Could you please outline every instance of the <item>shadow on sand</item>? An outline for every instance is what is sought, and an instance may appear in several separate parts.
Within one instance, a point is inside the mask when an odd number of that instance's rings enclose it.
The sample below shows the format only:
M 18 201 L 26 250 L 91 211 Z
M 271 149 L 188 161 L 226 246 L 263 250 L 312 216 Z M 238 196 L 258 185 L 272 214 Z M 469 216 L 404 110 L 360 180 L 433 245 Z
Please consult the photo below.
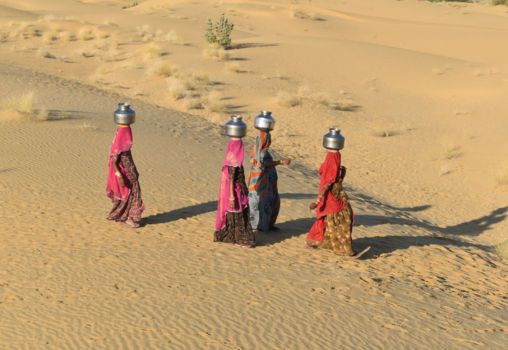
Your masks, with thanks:
M 186 219 L 195 216 L 214 211 L 217 209 L 217 201 L 210 201 L 198 204 L 177 209 L 163 213 L 158 214 L 146 217 L 142 220 L 144 225 L 152 225 L 169 223 L 181 219 Z M 311 194 L 287 193 L 283 193 L 280 195 L 282 199 L 301 199 L 314 198 L 316 195 Z M 2 172 L 0 169 L 0 173 Z

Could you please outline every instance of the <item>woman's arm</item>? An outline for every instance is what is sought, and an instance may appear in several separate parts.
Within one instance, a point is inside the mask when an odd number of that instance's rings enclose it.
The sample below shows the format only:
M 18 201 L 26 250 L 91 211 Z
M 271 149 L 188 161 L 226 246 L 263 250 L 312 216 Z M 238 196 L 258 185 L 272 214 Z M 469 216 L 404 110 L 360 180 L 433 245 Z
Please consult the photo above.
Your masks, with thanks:
M 279 165 L 288 165 L 292 162 L 291 161 L 290 159 L 281 159 L 281 160 L 270 162 L 263 162 L 263 166 L 266 167 L 275 167 Z
M 115 175 L 117 178 L 119 182 L 120 186 L 125 187 L 125 182 L 122 174 L 120 171 L 120 169 L 118 163 L 120 162 L 120 158 L 118 154 L 113 156 L 112 157 L 112 163 L 115 171 Z
M 236 171 L 235 167 L 229 166 L 228 169 L 230 180 L 230 197 L 229 195 L 230 208 L 232 209 L 236 208 L 235 207 L 234 189 L 235 181 L 234 183 L 235 175 L 235 171 Z

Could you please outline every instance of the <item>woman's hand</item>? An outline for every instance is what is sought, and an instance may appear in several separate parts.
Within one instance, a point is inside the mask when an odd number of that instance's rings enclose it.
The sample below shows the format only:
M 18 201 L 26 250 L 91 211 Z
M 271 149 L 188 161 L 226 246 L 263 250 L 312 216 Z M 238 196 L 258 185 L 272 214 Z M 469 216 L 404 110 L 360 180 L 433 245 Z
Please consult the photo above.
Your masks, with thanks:
M 312 202 L 311 204 L 310 202 L 309 208 L 312 210 L 316 209 L 318 204 L 316 202 Z
M 235 201 L 234 197 L 230 197 L 229 201 L 230 209 L 234 209 L 235 207 Z
M 124 179 L 122 175 L 118 170 L 116 173 L 115 171 L 115 176 L 116 176 L 121 187 L 125 187 L 125 183 Z
M 291 164 L 291 159 L 282 159 L 281 161 L 280 159 L 280 164 L 283 165 L 285 165 L 286 166 Z

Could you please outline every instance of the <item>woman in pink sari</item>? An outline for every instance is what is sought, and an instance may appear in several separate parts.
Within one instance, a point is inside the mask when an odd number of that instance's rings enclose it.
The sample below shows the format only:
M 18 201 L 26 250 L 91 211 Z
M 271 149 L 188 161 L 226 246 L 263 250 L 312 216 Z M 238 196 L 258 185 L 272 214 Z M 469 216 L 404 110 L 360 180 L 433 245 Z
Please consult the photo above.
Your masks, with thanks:
M 113 206 L 107 218 L 115 221 L 124 223 L 129 226 L 135 228 L 139 227 L 144 206 L 141 196 L 141 191 L 139 181 L 139 174 L 137 170 L 132 157 L 131 150 L 133 140 L 132 135 L 132 131 L 129 125 L 118 125 L 117 132 L 110 148 L 109 167 L 109 171 L 106 192 L 107 196 L 112 200 Z
M 248 190 L 246 185 L 243 165 L 244 155 L 244 147 L 242 139 L 232 137 L 228 142 L 225 159 L 223 165 L 222 170 L 214 237 L 214 241 L 219 242 L 235 243 L 247 247 L 255 247 L 255 237 L 250 222 L 250 214 L 248 202 Z

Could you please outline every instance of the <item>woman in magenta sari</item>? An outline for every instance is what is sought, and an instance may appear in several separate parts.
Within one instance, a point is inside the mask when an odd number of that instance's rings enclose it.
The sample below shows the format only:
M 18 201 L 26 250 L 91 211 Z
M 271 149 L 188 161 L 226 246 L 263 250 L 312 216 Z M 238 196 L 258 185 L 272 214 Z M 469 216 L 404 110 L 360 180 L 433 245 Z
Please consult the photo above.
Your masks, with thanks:
M 231 137 L 228 143 L 224 163 L 223 163 L 215 226 L 214 241 L 219 242 L 235 243 L 247 247 L 255 247 L 255 237 L 250 222 L 250 217 L 248 201 L 248 190 L 246 185 L 243 165 L 244 155 L 244 147 L 242 139 Z
M 109 167 L 109 171 L 106 192 L 107 196 L 112 199 L 113 207 L 108 216 L 108 220 L 112 220 L 123 223 L 131 227 L 136 228 L 140 226 L 141 216 L 144 209 L 144 205 L 141 196 L 141 191 L 139 181 L 139 174 L 137 170 L 132 157 L 131 150 L 133 140 L 132 135 L 132 131 L 129 125 L 118 125 L 117 132 L 110 148 Z

